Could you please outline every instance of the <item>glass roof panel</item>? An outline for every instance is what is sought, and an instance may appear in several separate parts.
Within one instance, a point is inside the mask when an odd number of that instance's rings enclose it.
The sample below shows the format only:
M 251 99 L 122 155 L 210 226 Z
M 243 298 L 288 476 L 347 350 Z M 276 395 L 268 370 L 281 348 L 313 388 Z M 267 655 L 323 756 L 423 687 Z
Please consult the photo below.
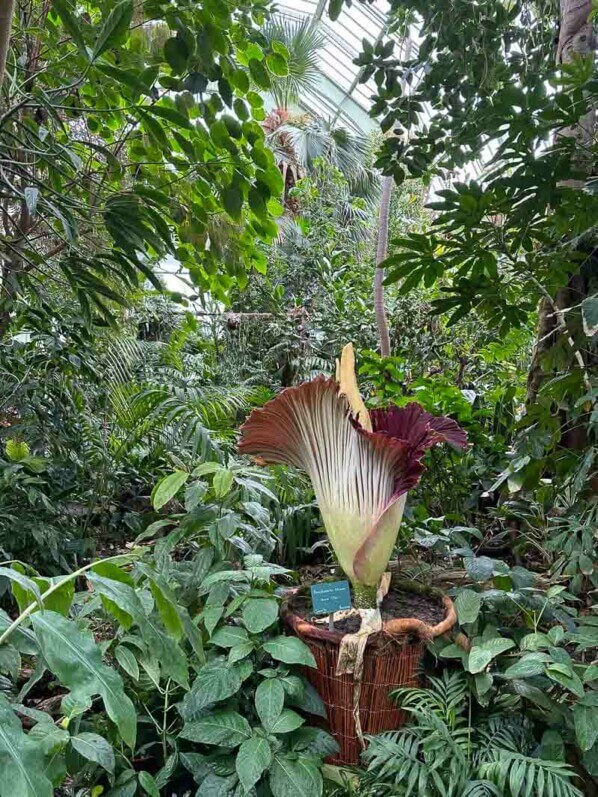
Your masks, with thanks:
M 361 51 L 363 37 L 374 43 L 384 36 L 389 5 L 388 0 L 375 0 L 370 4 L 353 3 L 351 7 L 344 6 L 339 18 L 333 22 L 327 16 L 327 0 L 285 0 L 277 5 L 278 12 L 292 18 L 312 18 L 319 21 L 326 34 L 326 42 L 319 54 L 320 80 L 317 85 L 301 99 L 300 108 L 311 113 L 316 113 L 328 118 L 338 118 L 343 124 L 360 132 L 367 133 L 377 127 L 375 121 L 368 116 L 375 85 L 372 80 L 363 85 L 359 81 L 361 68 L 352 63 Z

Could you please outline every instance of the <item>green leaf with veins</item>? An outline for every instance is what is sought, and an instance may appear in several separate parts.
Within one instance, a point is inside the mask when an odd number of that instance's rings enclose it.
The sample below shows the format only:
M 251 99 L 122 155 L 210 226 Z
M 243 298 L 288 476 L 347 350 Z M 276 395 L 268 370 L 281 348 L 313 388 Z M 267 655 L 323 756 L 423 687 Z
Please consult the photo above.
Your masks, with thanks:
M 116 725 L 125 743 L 131 748 L 135 747 L 137 716 L 135 708 L 129 697 L 125 694 L 121 677 L 116 671 L 103 663 L 100 650 L 90 633 L 80 631 L 73 622 L 54 612 L 46 611 L 32 615 L 31 621 L 44 658 L 50 670 L 71 692 L 74 698 L 83 701 L 90 697 L 100 696 L 109 717 Z
M 251 791 L 251 790 L 259 780 L 265 771 L 269 768 L 272 761 L 272 750 L 268 741 L 264 736 L 255 735 L 243 742 L 240 747 L 236 757 L 235 766 L 240 781 L 246 793 Z
M 41 745 L 30 739 L 23 731 L 22 724 L 2 694 L 0 697 L 0 797 L 53 797 L 53 787 L 45 772 L 44 750 Z
M 275 678 L 271 679 L 265 679 L 257 686 L 255 694 L 255 704 L 258 715 L 262 723 L 266 729 L 270 729 L 282 712 L 284 703 L 285 691 L 283 686 L 279 679 Z

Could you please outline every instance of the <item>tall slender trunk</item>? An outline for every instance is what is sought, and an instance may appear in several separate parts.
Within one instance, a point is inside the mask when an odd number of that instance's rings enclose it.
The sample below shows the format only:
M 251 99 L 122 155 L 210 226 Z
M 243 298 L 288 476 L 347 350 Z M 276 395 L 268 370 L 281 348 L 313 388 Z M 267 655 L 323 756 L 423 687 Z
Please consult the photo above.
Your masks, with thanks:
M 0 111 L 3 105 L 1 94 L 10 42 L 14 9 L 14 0 L 0 0 Z M 4 308 L 0 310 L 0 340 L 4 335 L 10 322 L 10 313 Z M 0 252 L 0 293 L 2 292 L 4 283 L 7 277 L 7 270 L 4 258 Z
M 8 51 L 9 47 L 12 27 L 12 21 L 14 9 L 14 0 L 0 0 L 0 90 L 1 90 L 3 82 Z
M 379 266 L 386 259 L 388 248 L 389 226 L 389 214 L 394 180 L 391 176 L 383 177 L 377 232 L 376 265 L 374 283 L 374 301 L 376 325 L 381 356 L 388 357 L 391 353 L 390 336 L 385 304 L 384 285 L 384 269 Z M 402 59 L 408 61 L 411 55 L 412 43 L 410 32 L 408 31 L 402 42 Z M 401 84 L 402 90 L 405 91 L 406 81 L 402 79 Z
M 384 269 L 379 266 L 386 259 L 388 247 L 389 217 L 391 199 L 394 180 L 391 176 L 383 177 L 377 232 L 376 266 L 374 286 L 374 302 L 376 323 L 381 356 L 387 357 L 391 354 L 389 329 L 385 306 L 384 291 Z
M 533 404 L 547 375 L 544 370 L 542 361 L 545 355 L 554 345 L 559 335 L 566 335 L 575 361 L 581 368 L 585 368 L 584 358 L 576 344 L 568 327 L 565 312 L 572 307 L 578 306 L 587 294 L 586 280 L 580 275 L 572 274 L 566 287 L 560 289 L 553 299 L 547 295 L 541 299 L 538 309 L 538 331 L 527 379 L 527 402 Z M 593 54 L 596 45 L 591 18 L 592 0 L 560 0 L 560 27 L 557 51 L 557 63 L 570 63 L 576 58 L 587 58 Z M 584 182 L 580 177 L 592 166 L 589 157 L 596 125 L 596 111 L 591 107 L 576 124 L 561 131 L 558 137 L 575 139 L 577 146 L 571 161 L 572 176 L 570 180 L 563 181 L 561 185 L 581 190 Z M 577 430 L 567 430 L 562 442 L 568 447 L 580 448 L 585 440 L 585 428 L 578 426 Z

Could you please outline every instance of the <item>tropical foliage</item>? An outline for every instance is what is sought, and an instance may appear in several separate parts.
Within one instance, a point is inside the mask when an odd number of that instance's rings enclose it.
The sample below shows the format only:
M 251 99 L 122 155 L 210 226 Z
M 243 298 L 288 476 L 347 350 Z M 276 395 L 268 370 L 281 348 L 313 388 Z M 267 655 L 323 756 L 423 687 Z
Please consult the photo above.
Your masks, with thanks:
M 574 797 L 598 792 L 598 567 L 597 190 L 595 4 L 588 0 L 393 0 L 376 38 L 357 19 L 381 19 L 377 4 L 332 0 L 319 20 L 258 0 L 162 3 L 158 0 L 7 0 L 0 9 L 0 797 L 125 797 L 185 794 L 226 797 L 374 797 Z M 284 633 L 278 610 L 287 588 L 332 575 L 374 588 L 386 566 L 451 595 L 459 622 L 450 634 L 427 644 L 420 686 L 394 694 L 409 722 L 369 740 L 358 771 L 329 767 L 337 743 L 326 733 L 323 703 L 304 677 L 315 663 L 308 647 Z M 344 111 L 318 114 L 313 99 L 335 89 L 325 49 L 344 59 L 347 25 L 366 35 L 352 70 L 363 103 L 370 94 L 371 130 L 360 131 Z M 349 340 L 355 346 L 356 376 L 336 370 L 336 360 Z M 376 254 L 381 207 L 388 211 L 389 241 L 384 262 Z M 380 338 L 379 309 L 385 312 L 389 341 Z

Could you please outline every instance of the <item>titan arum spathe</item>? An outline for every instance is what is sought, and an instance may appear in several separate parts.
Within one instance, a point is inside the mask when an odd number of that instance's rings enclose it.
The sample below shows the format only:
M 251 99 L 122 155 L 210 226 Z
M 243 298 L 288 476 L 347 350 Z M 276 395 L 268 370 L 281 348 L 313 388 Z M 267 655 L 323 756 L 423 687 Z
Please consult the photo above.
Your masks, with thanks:
M 463 449 L 467 445 L 465 432 L 450 418 L 433 416 L 416 403 L 367 412 L 360 398 L 334 379 L 319 377 L 296 387 L 287 388 L 262 408 L 254 410 L 241 429 L 240 452 L 256 456 L 262 464 L 284 463 L 303 469 L 310 477 L 329 539 L 340 564 L 358 593 L 374 593 L 388 563 L 399 531 L 408 489 L 416 485 L 424 468 L 421 461 L 426 449 L 444 441 Z

